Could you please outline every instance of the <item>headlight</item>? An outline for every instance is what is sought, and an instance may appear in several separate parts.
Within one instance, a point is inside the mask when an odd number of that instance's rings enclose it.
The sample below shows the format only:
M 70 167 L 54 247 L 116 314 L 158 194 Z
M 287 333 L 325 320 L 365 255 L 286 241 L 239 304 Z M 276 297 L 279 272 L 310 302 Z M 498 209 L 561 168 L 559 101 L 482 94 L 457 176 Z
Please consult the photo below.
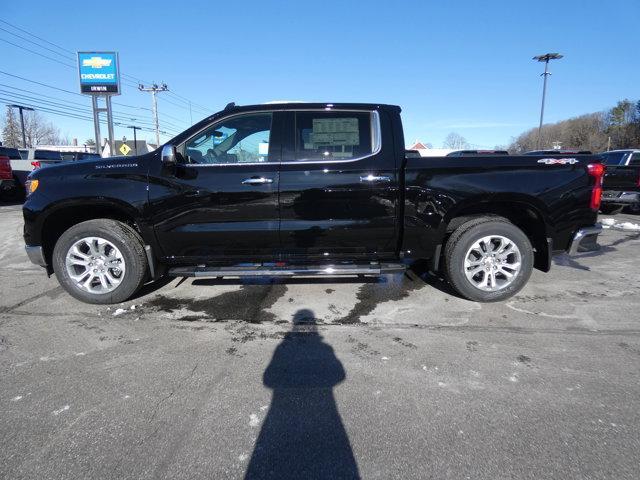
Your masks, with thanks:
M 25 183 L 26 194 L 29 195 L 36 191 L 39 185 L 39 180 L 37 179 L 28 179 Z

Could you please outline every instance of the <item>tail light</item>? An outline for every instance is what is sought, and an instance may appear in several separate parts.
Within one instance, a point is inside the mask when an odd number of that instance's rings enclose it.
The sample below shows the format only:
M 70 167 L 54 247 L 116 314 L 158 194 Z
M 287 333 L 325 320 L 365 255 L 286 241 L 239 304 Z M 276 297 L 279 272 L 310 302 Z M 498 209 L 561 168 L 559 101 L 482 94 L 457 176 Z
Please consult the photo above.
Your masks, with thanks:
M 588 174 L 594 178 L 594 183 L 591 195 L 590 204 L 590 208 L 595 211 L 598 211 L 600 207 L 602 194 L 602 188 L 604 173 L 606 168 L 604 164 L 597 163 L 595 164 L 587 164 Z
M 0 156 L 0 179 L 7 180 L 12 179 L 12 171 L 9 157 L 5 156 Z
M 37 169 L 41 167 L 41 163 L 38 161 L 32 161 L 31 164 L 34 168 L 35 169 Z

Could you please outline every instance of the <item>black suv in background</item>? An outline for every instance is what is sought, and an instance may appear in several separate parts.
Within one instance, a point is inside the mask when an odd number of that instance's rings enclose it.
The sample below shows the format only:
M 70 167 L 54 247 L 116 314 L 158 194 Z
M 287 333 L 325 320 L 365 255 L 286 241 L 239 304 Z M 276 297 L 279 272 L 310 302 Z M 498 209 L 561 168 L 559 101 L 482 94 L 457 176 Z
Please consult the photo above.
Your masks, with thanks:
M 606 214 L 615 214 L 620 213 L 626 206 L 631 211 L 635 213 L 640 212 L 640 149 L 625 149 L 605 152 L 600 154 L 606 166 L 606 171 L 603 183 L 603 191 L 601 211 Z

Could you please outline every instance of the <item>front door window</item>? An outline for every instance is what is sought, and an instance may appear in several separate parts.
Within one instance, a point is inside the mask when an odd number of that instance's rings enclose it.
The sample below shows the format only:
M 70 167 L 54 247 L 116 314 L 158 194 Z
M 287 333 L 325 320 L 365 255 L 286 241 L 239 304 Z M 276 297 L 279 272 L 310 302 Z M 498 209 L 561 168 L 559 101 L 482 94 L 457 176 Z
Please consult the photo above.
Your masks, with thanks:
M 231 117 L 204 130 L 188 141 L 185 146 L 185 155 L 188 164 L 233 164 L 266 163 L 270 161 L 269 151 L 272 113 L 258 113 Z

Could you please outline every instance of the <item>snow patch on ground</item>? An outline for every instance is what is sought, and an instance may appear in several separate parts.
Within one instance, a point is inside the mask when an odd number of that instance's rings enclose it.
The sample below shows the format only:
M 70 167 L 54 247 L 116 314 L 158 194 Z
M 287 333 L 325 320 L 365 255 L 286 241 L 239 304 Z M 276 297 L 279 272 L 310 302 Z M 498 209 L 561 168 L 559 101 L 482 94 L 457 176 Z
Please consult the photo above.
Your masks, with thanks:
M 249 419 L 250 417 L 249 424 L 252 427 L 256 427 L 260 424 L 260 420 L 257 414 L 250 414 Z
M 70 409 L 70 406 L 68 405 L 66 405 L 61 408 L 53 412 L 53 415 L 57 415 L 56 416 Z
M 616 220 L 612 218 L 604 218 L 599 221 L 605 229 L 611 228 L 619 230 L 628 231 L 640 231 L 640 224 L 629 222 L 616 222 Z

